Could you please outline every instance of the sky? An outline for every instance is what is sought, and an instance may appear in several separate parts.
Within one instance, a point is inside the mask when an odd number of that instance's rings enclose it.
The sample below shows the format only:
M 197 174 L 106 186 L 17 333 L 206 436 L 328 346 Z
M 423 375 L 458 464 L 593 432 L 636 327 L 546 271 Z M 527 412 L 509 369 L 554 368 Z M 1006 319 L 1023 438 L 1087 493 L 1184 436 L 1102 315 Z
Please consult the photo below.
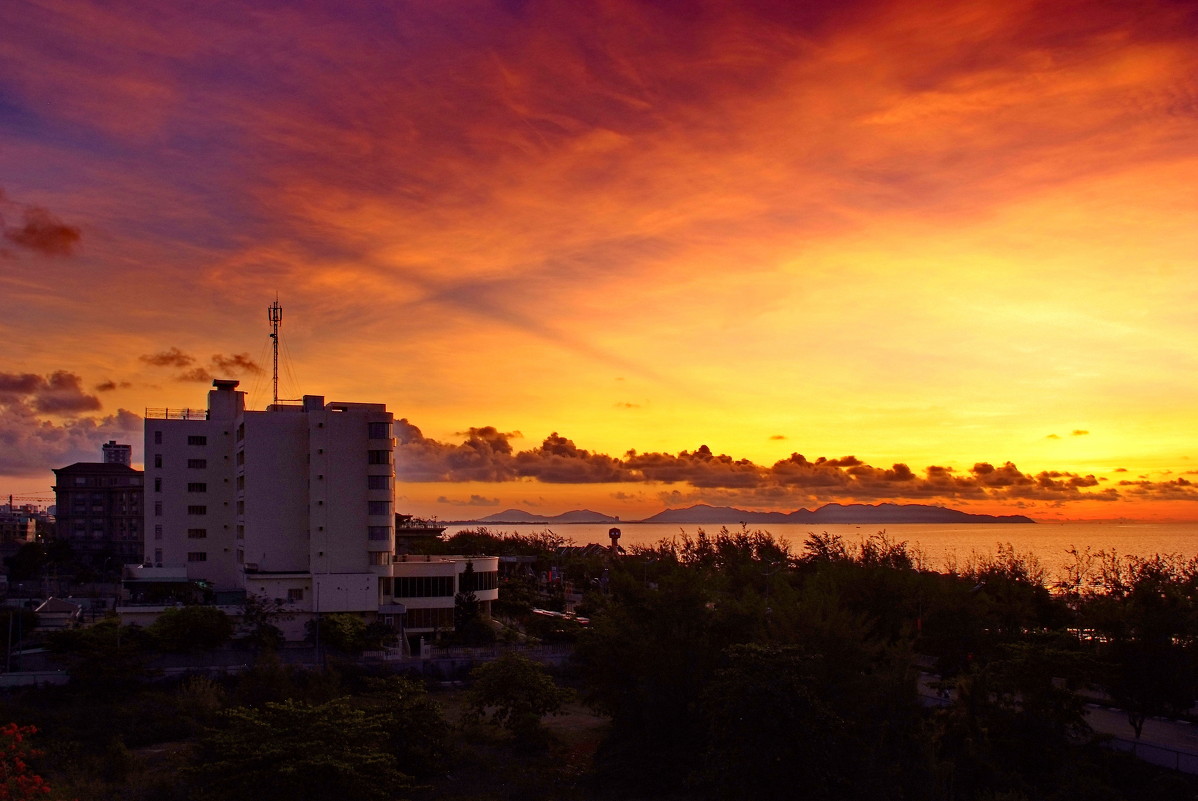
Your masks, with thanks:
M 102 441 L 130 442 L 141 460 L 141 419 L 148 408 L 203 407 L 212 378 L 237 378 L 258 410 L 271 400 L 268 305 L 283 305 L 280 396 L 386 403 L 397 419 L 397 509 L 442 519 L 469 519 L 516 507 L 551 515 L 584 507 L 630 520 L 696 503 L 788 511 L 831 503 L 925 503 L 1040 519 L 1198 520 L 1198 191 L 1198 7 L 1187 0 L 820 1 L 446 0 L 346 3 L 11 0 L 0 5 L 0 425 L 0 492 L 51 498 L 52 468 L 97 459 Z

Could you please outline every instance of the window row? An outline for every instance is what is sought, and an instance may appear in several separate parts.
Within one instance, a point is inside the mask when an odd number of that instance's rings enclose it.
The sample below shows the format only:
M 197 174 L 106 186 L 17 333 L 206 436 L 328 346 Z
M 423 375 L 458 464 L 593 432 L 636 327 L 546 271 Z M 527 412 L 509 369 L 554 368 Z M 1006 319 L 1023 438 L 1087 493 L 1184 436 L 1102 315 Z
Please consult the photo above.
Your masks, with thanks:
M 450 629 L 454 627 L 453 608 L 434 608 L 432 609 L 408 609 L 406 614 L 405 625 L 407 629 L 424 629 L 428 628 L 439 629 Z
M 476 591 L 491 590 L 497 589 L 499 585 L 497 571 L 466 573 L 461 574 L 460 588 L 460 592 L 464 593 Z
M 203 446 L 207 444 L 207 437 L 204 435 L 188 435 L 186 444 L 194 446 Z M 153 440 L 153 444 L 158 445 L 163 444 L 163 433 L 160 429 L 154 432 Z
M 453 576 L 422 576 L 418 577 L 398 577 L 394 579 L 394 597 L 418 598 L 423 597 L 452 597 L 455 593 L 455 582 Z

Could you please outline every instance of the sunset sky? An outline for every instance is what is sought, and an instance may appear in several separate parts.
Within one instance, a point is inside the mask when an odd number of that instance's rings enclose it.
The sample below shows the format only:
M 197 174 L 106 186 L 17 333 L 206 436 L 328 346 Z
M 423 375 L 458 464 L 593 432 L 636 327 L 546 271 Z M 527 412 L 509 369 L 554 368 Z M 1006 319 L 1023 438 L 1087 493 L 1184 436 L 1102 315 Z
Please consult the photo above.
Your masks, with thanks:
M 212 377 L 240 378 L 254 409 L 271 400 L 267 307 L 277 295 L 284 309 L 282 396 L 385 403 L 398 419 L 398 509 L 450 520 L 517 507 L 552 515 L 580 507 L 633 519 L 694 502 L 786 511 L 833 502 L 914 502 L 1053 520 L 1083 518 L 1198 519 L 1198 6 L 1187 0 L 946 2 L 569 0 L 171 3 L 8 0 L 0 9 L 0 493 L 50 497 L 51 467 L 98 459 L 101 441 L 130 441 L 141 461 L 141 418 L 147 407 L 203 407 Z

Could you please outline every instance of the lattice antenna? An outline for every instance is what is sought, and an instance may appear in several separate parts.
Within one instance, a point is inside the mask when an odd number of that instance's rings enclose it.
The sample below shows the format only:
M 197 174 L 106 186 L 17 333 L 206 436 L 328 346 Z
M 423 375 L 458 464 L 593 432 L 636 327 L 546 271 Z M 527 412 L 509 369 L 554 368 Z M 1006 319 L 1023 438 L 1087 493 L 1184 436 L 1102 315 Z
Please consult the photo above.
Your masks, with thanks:
M 273 404 L 277 405 L 279 401 L 278 390 L 278 374 L 279 330 L 282 320 L 282 310 L 277 297 L 272 305 L 268 307 L 268 316 L 272 331 L 270 335 L 272 340 L 273 362 L 272 376 L 273 380 Z

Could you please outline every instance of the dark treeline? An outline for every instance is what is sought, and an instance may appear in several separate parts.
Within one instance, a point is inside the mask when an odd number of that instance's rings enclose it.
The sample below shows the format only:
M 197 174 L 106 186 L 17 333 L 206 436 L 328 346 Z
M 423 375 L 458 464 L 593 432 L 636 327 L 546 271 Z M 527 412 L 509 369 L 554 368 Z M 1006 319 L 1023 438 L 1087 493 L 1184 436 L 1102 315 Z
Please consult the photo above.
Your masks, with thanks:
M 854 547 L 835 536 L 812 534 L 798 553 L 764 532 L 723 531 L 634 550 L 612 563 L 608 592 L 587 597 L 593 628 L 578 641 L 587 699 L 611 716 L 611 732 L 597 756 L 597 777 L 619 794 L 744 799 L 786 796 L 836 799 L 1015 799 L 1168 797 L 1175 784 L 1180 797 L 1192 797 L 1191 783 L 1174 776 L 1144 779 L 1152 772 L 1099 748 L 1082 712 L 1085 696 L 1107 697 L 1126 711 L 1137 733 L 1147 715 L 1188 713 L 1194 698 L 1194 639 L 1198 631 L 1198 562 L 1172 557 L 1121 560 L 1108 554 L 1075 554 L 1070 583 L 1051 594 L 1035 561 L 1007 547 L 952 572 L 923 571 L 905 545 L 879 534 Z M 919 667 L 926 667 L 946 696 L 942 709 L 920 701 Z
M 511 643 L 573 641 L 575 659 L 557 674 L 511 654 L 471 673 L 435 677 L 467 681 L 463 690 L 366 669 L 353 655 L 374 641 L 339 618 L 322 625 L 322 642 L 335 652 L 326 671 L 299 670 L 280 663 L 267 608 L 233 628 L 214 607 L 180 608 L 145 630 L 113 620 L 46 640 L 73 680 L 65 687 L 11 692 L 0 700 L 0 720 L 45 753 L 27 759 L 55 788 L 56 797 L 165 801 L 351 798 L 738 799 L 776 798 L 960 801 L 1196 799 L 1195 781 L 1106 749 L 1086 724 L 1084 702 L 1102 698 L 1124 710 L 1136 732 L 1150 715 L 1188 716 L 1195 694 L 1194 638 L 1198 635 L 1198 562 L 1177 557 L 1119 558 L 1115 554 L 1076 553 L 1066 581 L 1050 590 L 1034 560 L 1007 547 L 948 571 L 928 571 L 906 545 L 878 534 L 854 546 L 833 535 L 813 534 L 798 548 L 748 529 L 677 539 L 615 555 L 602 548 L 572 548 L 554 535 L 509 536 L 483 531 L 461 533 L 429 547 L 454 552 L 524 556 L 503 580 L 488 637 Z M 243 648 L 252 667 L 238 675 L 165 682 L 153 675 L 154 654 Z M 585 738 L 548 718 L 565 704 L 584 704 L 601 714 Z M 589 626 L 533 613 L 534 608 L 564 608 L 578 597 Z

